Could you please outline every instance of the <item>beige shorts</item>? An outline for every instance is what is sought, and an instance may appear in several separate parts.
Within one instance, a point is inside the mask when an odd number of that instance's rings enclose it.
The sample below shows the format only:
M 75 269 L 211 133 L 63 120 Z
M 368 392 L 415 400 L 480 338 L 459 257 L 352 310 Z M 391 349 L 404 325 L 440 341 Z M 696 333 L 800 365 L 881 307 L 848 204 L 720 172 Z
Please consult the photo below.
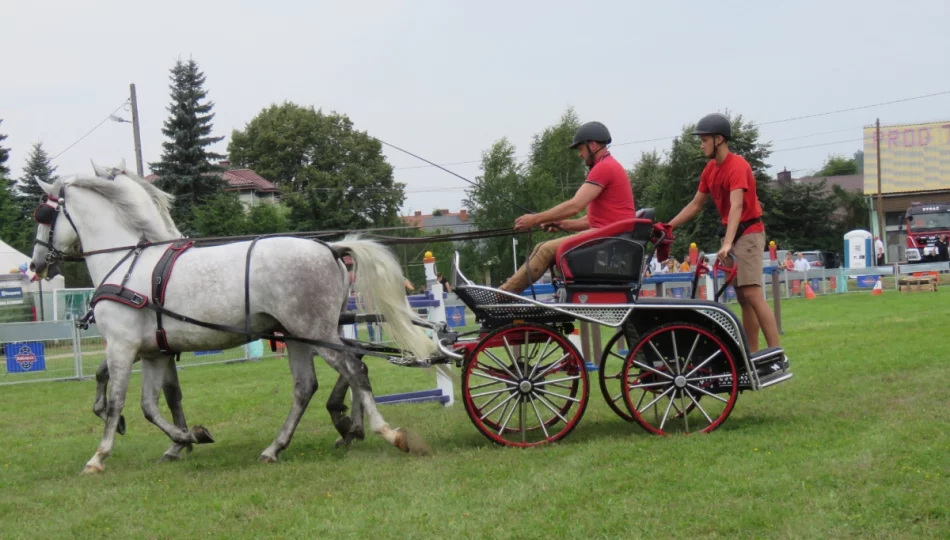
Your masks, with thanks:
M 738 269 L 734 285 L 738 287 L 751 286 L 763 286 L 763 254 L 765 250 L 765 234 L 761 232 L 743 234 L 734 245 L 732 251 L 738 261 Z

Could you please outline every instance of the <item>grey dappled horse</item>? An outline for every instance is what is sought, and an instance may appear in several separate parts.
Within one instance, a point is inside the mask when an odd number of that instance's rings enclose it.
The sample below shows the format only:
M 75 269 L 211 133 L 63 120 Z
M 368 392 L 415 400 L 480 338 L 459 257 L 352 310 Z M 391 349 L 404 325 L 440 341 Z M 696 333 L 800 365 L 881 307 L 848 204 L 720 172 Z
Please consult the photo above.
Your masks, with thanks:
M 287 236 L 259 239 L 248 259 L 249 241 L 188 249 L 178 259 L 166 287 L 165 308 L 196 320 L 237 327 L 245 326 L 245 263 L 249 272 L 250 329 L 253 334 L 282 332 L 288 335 L 340 345 L 339 316 L 345 307 L 349 285 L 348 274 L 338 255 L 350 255 L 355 262 L 357 292 L 368 311 L 380 313 L 386 320 L 397 346 L 422 359 L 435 353 L 435 345 L 413 321 L 421 322 L 404 301 L 401 267 L 386 246 L 352 237 L 330 245 L 337 253 L 317 242 Z M 42 204 L 52 207 L 39 222 L 31 267 L 41 279 L 55 269 L 55 262 L 63 254 L 127 247 L 131 248 L 85 257 L 93 283 L 119 283 L 128 272 L 127 288 L 147 296 L 151 291 L 152 271 L 168 245 L 145 247 L 131 272 L 132 257 L 125 256 L 139 241 L 160 242 L 181 238 L 168 212 L 173 198 L 123 168 L 125 163 L 114 169 L 94 168 L 96 175 L 65 178 L 51 184 L 39 183 L 48 197 Z M 195 443 L 214 442 L 207 430 L 197 425 L 189 430 L 181 406 L 181 394 L 172 355 L 161 352 L 156 341 L 156 313 L 148 308 L 138 309 L 109 300 L 96 303 L 94 317 L 104 341 L 107 371 L 99 369 L 96 406 L 105 420 L 105 429 L 98 449 L 85 466 L 84 473 L 102 472 L 121 419 L 132 365 L 138 358 L 142 363 L 142 409 L 147 419 L 161 429 L 174 443 L 162 457 L 176 460 L 181 450 Z M 363 436 L 362 418 L 365 410 L 372 430 L 403 451 L 413 450 L 405 430 L 391 428 L 377 410 L 365 366 L 354 354 L 288 340 L 287 351 L 294 384 L 293 406 L 273 442 L 261 453 L 260 461 L 275 462 L 290 440 L 317 387 L 313 356 L 318 354 L 341 375 L 337 385 L 345 391 L 331 393 L 331 417 L 346 442 Z M 247 343 L 246 335 L 209 329 L 167 317 L 162 317 L 170 348 L 177 351 L 224 349 Z M 163 389 L 173 417 L 173 424 L 162 417 L 158 407 L 158 393 Z M 353 390 L 353 415 L 345 418 L 343 400 L 347 383 Z M 112 388 L 107 400 L 105 387 L 111 378 Z

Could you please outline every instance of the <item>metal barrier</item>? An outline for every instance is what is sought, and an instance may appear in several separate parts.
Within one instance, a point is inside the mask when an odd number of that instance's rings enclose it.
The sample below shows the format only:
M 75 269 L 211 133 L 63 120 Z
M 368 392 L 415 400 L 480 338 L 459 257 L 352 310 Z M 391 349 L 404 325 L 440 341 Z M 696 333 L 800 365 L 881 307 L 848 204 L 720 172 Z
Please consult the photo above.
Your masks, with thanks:
M 0 386 L 20 383 L 67 380 L 80 380 L 93 377 L 97 369 L 105 357 L 105 342 L 94 325 L 87 330 L 78 329 L 72 321 L 48 321 L 44 322 L 12 323 L 0 324 L 0 346 L 3 350 L 4 360 L 0 368 Z M 253 361 L 282 356 L 281 352 L 273 353 L 264 342 L 258 341 L 227 350 L 183 353 L 178 364 L 179 369 L 205 365 L 249 361 Z

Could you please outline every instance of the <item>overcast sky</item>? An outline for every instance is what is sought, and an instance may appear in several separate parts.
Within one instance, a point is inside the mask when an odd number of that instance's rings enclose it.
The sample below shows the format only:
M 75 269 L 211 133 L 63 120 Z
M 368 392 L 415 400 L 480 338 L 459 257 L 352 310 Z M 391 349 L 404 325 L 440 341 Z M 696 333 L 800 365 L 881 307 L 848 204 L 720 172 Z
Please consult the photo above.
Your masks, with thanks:
M 8 133 L 12 174 L 18 178 L 31 144 L 41 140 L 51 155 L 62 152 L 125 101 L 130 82 L 137 86 L 145 164 L 161 155 L 161 126 L 167 115 L 169 71 L 177 58 L 195 58 L 207 77 L 206 88 L 215 104 L 215 135 L 229 136 L 268 105 L 286 100 L 348 114 L 357 128 L 440 163 L 477 160 L 494 141 L 506 135 L 524 155 L 533 135 L 554 122 L 572 105 L 582 120 L 605 121 L 617 143 L 675 135 L 707 112 L 729 109 L 759 123 L 950 90 L 948 1 L 695 2 L 415 1 L 227 1 L 97 2 L 1 0 L 0 29 L 4 51 L 0 73 L 0 133 Z M 892 105 L 761 127 L 765 139 L 774 141 L 773 170 L 815 170 L 831 151 L 849 155 L 860 148 L 861 127 L 880 117 L 883 124 L 950 119 L 950 94 Z M 466 183 L 434 168 L 412 168 L 425 164 L 387 148 L 398 181 L 408 183 L 405 210 L 459 209 Z M 108 121 L 54 161 L 60 174 L 90 172 L 89 159 L 111 166 L 123 158 L 134 169 L 132 126 Z M 612 153 L 630 168 L 643 151 L 669 149 L 666 141 L 615 146 Z M 477 163 L 450 167 L 472 180 L 480 170 Z M 225 152 L 227 138 L 215 150 Z

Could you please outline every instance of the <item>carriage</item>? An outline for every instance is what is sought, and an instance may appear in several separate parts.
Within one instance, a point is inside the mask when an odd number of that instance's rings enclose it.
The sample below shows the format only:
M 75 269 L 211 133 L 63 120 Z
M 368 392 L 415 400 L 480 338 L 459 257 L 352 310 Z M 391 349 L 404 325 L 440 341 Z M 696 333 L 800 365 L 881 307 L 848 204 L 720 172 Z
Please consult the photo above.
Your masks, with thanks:
M 622 419 L 636 423 L 652 434 L 711 432 L 727 420 L 741 391 L 764 389 L 792 378 L 788 360 L 781 347 L 749 352 L 741 321 L 719 302 L 695 299 L 697 281 L 707 272 L 717 277 L 725 266 L 706 267 L 702 256 L 693 278 L 692 299 L 641 297 L 644 269 L 666 233 L 655 223 L 651 209 L 640 210 L 636 218 L 576 235 L 559 246 L 553 268 L 556 293 L 552 304 L 473 283 L 460 272 L 458 254 L 453 264 L 454 290 L 482 326 L 476 333 L 440 340 L 440 349 L 462 368 L 462 392 L 465 409 L 474 425 L 485 437 L 499 444 L 519 447 L 539 445 L 564 439 L 577 425 L 585 412 L 592 389 L 588 366 L 570 337 L 578 320 L 617 329 L 606 345 L 596 370 L 600 390 L 609 407 Z M 716 295 L 717 301 L 734 273 L 734 266 Z

